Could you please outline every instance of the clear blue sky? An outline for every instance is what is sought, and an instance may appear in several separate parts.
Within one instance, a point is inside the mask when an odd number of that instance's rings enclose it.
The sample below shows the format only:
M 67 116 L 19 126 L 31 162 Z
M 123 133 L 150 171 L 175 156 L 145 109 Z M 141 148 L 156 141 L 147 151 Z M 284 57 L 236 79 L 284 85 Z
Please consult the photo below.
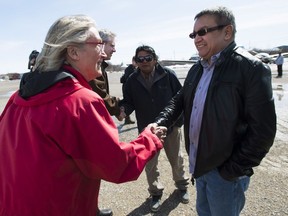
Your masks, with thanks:
M 111 60 L 112 64 L 125 63 L 130 63 L 131 58 L 138 45 L 145 44 L 153 46 L 160 59 L 172 59 L 187 60 L 193 54 L 197 52 L 194 46 L 193 40 L 188 37 L 189 33 L 193 31 L 194 17 L 199 11 L 205 8 L 218 5 L 226 6 L 232 10 L 236 18 L 237 31 L 236 38 L 237 44 L 249 49 L 254 47 L 259 48 L 272 48 L 281 45 L 288 45 L 288 0 L 244 0 L 240 1 L 224 0 L 203 0 L 199 1 L 187 0 L 171 0 L 167 1 L 145 0 L 64 0 L 37 1 L 33 0 L 19 0 L 15 1 L 0 1 L 0 22 L 1 26 L 0 43 L 0 59 L 1 63 L 0 74 L 6 73 L 17 72 L 22 73 L 28 71 L 28 56 L 33 49 L 40 51 L 42 47 L 44 39 L 49 28 L 56 19 L 65 15 L 78 14 L 85 14 L 91 16 L 96 20 L 98 28 L 108 28 L 117 34 L 116 43 L 116 51 Z

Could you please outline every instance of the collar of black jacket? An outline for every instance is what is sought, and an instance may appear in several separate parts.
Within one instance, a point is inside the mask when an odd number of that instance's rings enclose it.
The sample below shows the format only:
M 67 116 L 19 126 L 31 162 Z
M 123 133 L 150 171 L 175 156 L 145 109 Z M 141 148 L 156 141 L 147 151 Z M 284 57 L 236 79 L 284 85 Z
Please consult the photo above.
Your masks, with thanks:
M 234 41 L 230 43 L 221 53 L 217 61 L 216 60 L 216 65 L 218 65 L 222 63 L 227 57 L 228 55 L 229 57 L 231 53 L 236 47 L 237 49 L 236 44 Z

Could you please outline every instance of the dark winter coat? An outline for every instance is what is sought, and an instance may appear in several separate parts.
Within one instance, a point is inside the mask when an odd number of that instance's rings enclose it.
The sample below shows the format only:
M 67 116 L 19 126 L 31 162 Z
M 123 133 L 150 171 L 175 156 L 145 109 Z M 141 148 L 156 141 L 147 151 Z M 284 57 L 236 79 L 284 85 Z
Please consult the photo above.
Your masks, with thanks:
M 137 122 L 138 129 L 140 133 L 149 123 L 154 122 L 156 117 L 168 103 L 172 98 L 182 87 L 174 71 L 166 67 L 162 67 L 161 65 L 157 64 L 155 70 L 154 80 L 150 91 L 146 88 L 141 77 L 141 73 L 138 68 L 137 71 L 130 75 L 125 85 L 124 94 L 124 98 L 121 103 L 125 108 L 125 112 L 128 116 L 135 110 Z M 176 126 L 181 126 L 183 122 L 179 119 Z
M 233 42 L 222 52 L 216 64 L 212 78 L 208 90 L 203 115 L 198 147 L 194 177 L 199 177 L 217 167 L 223 178 L 230 180 L 243 175 L 251 176 L 253 173 L 252 167 L 258 166 L 269 150 L 273 143 L 276 131 L 276 116 L 271 81 L 271 72 L 270 68 L 241 48 L 237 48 L 235 43 Z M 160 125 L 169 126 L 174 123 L 172 121 L 184 111 L 184 125 L 185 143 L 187 152 L 189 155 L 189 133 L 190 119 L 196 88 L 203 72 L 203 66 L 198 62 L 189 71 L 183 87 L 164 110 L 158 117 L 156 122 Z

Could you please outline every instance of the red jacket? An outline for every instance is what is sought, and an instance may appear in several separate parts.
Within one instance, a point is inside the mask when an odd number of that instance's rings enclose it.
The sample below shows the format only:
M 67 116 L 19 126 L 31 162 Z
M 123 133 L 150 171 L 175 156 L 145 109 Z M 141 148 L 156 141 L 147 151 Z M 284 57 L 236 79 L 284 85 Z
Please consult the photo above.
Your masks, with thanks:
M 86 216 L 91 215 L 95 216 L 98 206 L 98 197 L 101 178 L 109 182 L 120 183 L 135 180 L 139 177 L 145 165 L 162 146 L 158 138 L 147 129 L 140 134 L 138 138 L 129 143 L 120 142 L 117 129 L 101 98 L 90 89 L 89 85 L 78 72 L 68 68 L 75 78 L 62 80 L 51 87 L 24 100 L 17 91 L 10 99 L 0 118 L 0 216 L 6 216 L 19 215 L 23 216 L 44 215 L 62 216 L 69 215 Z

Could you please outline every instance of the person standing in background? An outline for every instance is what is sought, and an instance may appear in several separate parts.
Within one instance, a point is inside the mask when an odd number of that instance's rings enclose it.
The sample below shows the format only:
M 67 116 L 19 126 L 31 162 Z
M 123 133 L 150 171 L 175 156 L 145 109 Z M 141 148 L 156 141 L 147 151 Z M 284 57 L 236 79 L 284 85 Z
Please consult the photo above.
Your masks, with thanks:
M 36 62 L 36 59 L 39 54 L 40 53 L 36 50 L 34 50 L 30 53 L 28 63 L 28 68 L 30 71 L 31 73 L 33 70 L 33 68 Z
M 276 115 L 271 82 L 271 72 L 270 67 L 254 57 L 247 51 L 236 45 L 235 40 L 236 29 L 235 18 L 232 12 L 224 6 L 206 9 L 196 14 L 193 31 L 189 36 L 193 40 L 201 60 L 194 64 L 187 74 L 183 87 L 164 109 L 156 119 L 156 124 L 169 128 L 184 111 L 184 130 L 186 150 L 189 156 L 189 169 L 193 179 L 196 179 L 196 188 L 197 192 L 196 203 L 196 209 L 199 216 L 215 215 L 220 216 L 239 216 L 245 204 L 245 192 L 249 186 L 250 178 L 253 174 L 253 167 L 258 166 L 273 144 L 276 132 Z
M 114 52 L 116 52 L 115 43 L 116 34 L 106 29 L 101 29 L 103 30 L 99 30 L 100 37 L 101 37 L 104 44 L 104 51 L 106 55 L 101 65 L 102 75 L 102 76 L 96 78 L 90 81 L 89 83 L 92 89 L 104 99 L 105 105 L 111 116 L 115 116 L 119 121 L 122 121 L 124 117 L 125 117 L 123 111 L 122 113 L 118 105 L 120 99 L 118 97 L 112 96 L 111 95 L 110 96 L 108 75 L 106 70 L 109 65 L 106 61 L 110 60 Z
M 125 85 L 124 93 L 124 97 L 120 104 L 120 108 L 122 105 L 127 116 L 135 110 L 138 130 L 140 134 L 147 124 L 154 121 L 156 117 L 168 103 L 173 96 L 181 89 L 181 85 L 174 71 L 166 67 L 162 67 L 158 62 L 158 57 L 152 47 L 146 45 L 142 45 L 137 48 L 135 52 L 135 60 L 138 66 L 136 71 L 131 74 Z M 165 152 L 171 166 L 174 183 L 178 190 L 180 199 L 182 203 L 187 204 L 189 201 L 189 195 L 187 189 L 189 185 L 189 177 L 185 174 L 184 167 L 184 161 L 181 147 L 182 133 L 181 127 L 183 123 L 183 118 L 180 116 L 168 130 L 164 145 Z M 158 163 L 159 153 L 146 165 L 145 170 L 148 183 L 148 190 L 151 197 L 150 202 L 150 210 L 153 212 L 158 212 L 161 206 L 161 200 L 164 188 L 160 180 L 160 173 L 158 167 Z
M 122 121 L 123 120 L 120 116 L 120 112 L 121 112 L 118 106 L 119 98 L 110 95 L 108 75 L 106 69 L 109 65 L 106 61 L 110 60 L 114 52 L 116 52 L 115 44 L 115 40 L 116 34 L 106 29 L 102 29 L 98 31 L 104 45 L 104 52 L 106 56 L 104 58 L 101 64 L 101 69 L 102 75 L 88 82 L 93 91 L 95 92 L 103 98 L 105 105 L 111 116 L 116 116 L 117 119 Z M 101 215 L 113 216 L 113 212 L 112 209 L 108 208 L 106 209 L 102 209 Z
M 135 72 L 135 71 L 137 67 L 137 65 L 135 61 L 135 57 L 133 55 L 132 59 L 132 63 L 127 66 L 129 67 L 125 68 L 124 73 L 121 77 L 120 79 L 120 83 L 122 83 L 122 93 L 124 96 L 124 92 L 125 84 L 130 75 L 134 72 Z M 135 122 L 131 120 L 130 115 L 126 116 L 125 119 L 124 124 L 134 124 Z
M 278 76 L 277 74 L 276 78 L 282 78 L 283 70 L 284 57 L 281 55 L 281 52 L 279 52 L 278 56 L 275 61 L 276 66 L 277 64 L 277 68 Z

